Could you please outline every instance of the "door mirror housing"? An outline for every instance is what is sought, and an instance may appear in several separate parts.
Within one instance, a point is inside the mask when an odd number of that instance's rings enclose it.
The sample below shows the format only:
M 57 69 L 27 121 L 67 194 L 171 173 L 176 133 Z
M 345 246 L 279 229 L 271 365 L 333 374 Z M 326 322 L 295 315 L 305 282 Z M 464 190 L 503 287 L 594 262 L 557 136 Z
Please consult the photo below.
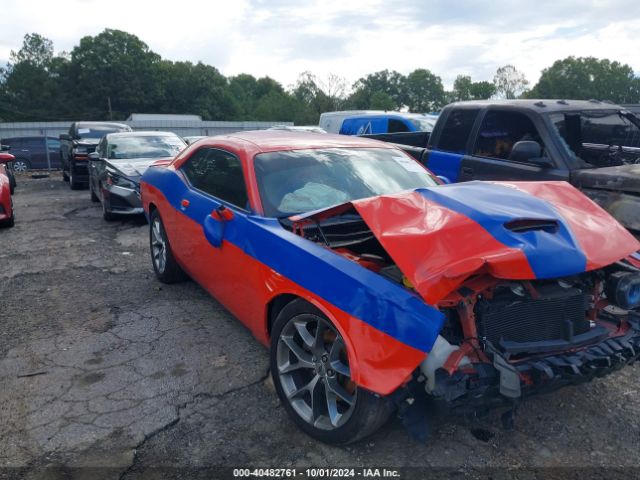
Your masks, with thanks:
M 11 154 L 3 152 L 1 153 L 0 154 L 0 163 L 5 164 L 12 162 L 15 160 L 15 156 Z
M 549 167 L 553 164 L 547 159 L 542 157 L 542 147 L 538 142 L 529 140 L 522 140 L 524 141 L 519 141 L 514 144 L 509 157 L 510 160 L 521 162 L 531 163 L 537 166 L 544 167 Z
M 203 227 L 204 233 L 206 238 L 211 245 L 216 248 L 220 248 L 222 244 L 224 233 L 225 223 L 233 219 L 234 216 L 233 211 L 227 208 L 223 204 L 221 206 L 212 211 L 205 219 Z

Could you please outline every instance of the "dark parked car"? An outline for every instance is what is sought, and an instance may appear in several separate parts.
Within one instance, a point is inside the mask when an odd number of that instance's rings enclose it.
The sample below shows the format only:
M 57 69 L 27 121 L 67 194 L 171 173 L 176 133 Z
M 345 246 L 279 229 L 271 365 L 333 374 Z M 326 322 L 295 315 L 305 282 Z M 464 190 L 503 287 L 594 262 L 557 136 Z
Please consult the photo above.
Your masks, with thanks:
M 78 189 L 87 185 L 88 179 L 88 155 L 93 152 L 101 139 L 107 134 L 117 132 L 132 132 L 131 128 L 127 125 L 118 123 L 96 122 L 75 122 L 70 126 L 69 133 L 60 135 L 60 158 L 62 166 L 64 180 L 69 181 L 71 189 Z
M 11 137 L 2 139 L 2 144 L 10 146 L 10 153 L 14 155 L 13 170 L 19 172 L 23 172 L 32 169 L 44 169 L 48 168 L 47 155 L 48 148 L 51 168 L 60 168 L 60 142 L 56 137 L 34 136 L 27 136 L 25 137 Z
M 91 200 L 95 202 L 101 201 L 104 220 L 112 220 L 117 214 L 132 215 L 143 213 L 140 197 L 139 181 L 141 176 L 150 164 L 159 159 L 173 159 L 186 145 L 182 139 L 172 132 L 135 132 L 113 133 L 105 135 L 98 145 L 95 152 L 89 154 L 89 185 Z

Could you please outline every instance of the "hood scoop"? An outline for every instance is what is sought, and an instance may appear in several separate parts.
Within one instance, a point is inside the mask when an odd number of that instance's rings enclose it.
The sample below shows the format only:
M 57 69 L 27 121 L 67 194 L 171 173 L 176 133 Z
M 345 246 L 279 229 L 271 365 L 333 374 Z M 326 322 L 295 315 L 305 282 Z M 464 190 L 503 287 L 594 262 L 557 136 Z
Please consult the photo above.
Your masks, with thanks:
M 553 219 L 534 219 L 532 218 L 528 219 L 517 219 L 504 223 L 505 228 L 515 233 L 523 233 L 535 231 L 543 231 L 549 233 L 557 233 L 559 229 L 558 221 Z

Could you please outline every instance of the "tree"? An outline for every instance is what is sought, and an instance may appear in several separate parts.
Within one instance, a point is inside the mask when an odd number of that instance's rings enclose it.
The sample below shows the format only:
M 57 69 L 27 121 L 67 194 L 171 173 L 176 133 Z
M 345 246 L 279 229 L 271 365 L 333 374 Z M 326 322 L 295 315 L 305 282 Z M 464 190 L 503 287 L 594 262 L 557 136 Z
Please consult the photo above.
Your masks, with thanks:
M 231 95 L 227 79 L 214 67 L 200 63 L 163 61 L 161 65 L 161 71 L 163 98 L 157 110 L 163 113 L 187 113 L 196 114 L 207 120 L 225 120 L 232 119 L 236 113 L 236 105 Z
M 477 100 L 488 99 L 494 95 L 496 90 L 495 86 L 493 83 L 485 81 L 473 82 L 470 76 L 458 75 L 455 79 L 451 96 L 452 101 L 458 101 Z
M 550 67 L 544 69 L 538 82 L 528 94 L 529 98 L 558 98 L 610 100 L 616 103 L 636 103 L 640 101 L 640 78 L 635 75 L 633 69 L 628 65 L 606 59 L 599 59 L 592 57 L 574 57 L 570 56 L 562 60 L 558 60 Z
M 369 106 L 370 109 L 377 110 L 392 110 L 396 109 L 396 105 L 392 98 L 386 92 L 380 91 L 376 91 L 371 96 Z
M 121 119 L 133 112 L 154 110 L 162 100 L 162 82 L 160 78 L 160 56 L 150 50 L 148 46 L 136 36 L 122 31 L 107 29 L 95 37 L 87 36 L 82 38 L 79 44 L 71 51 L 71 70 L 72 80 L 76 86 L 75 92 L 86 110 L 83 116 L 99 119 L 110 118 Z M 110 104 L 112 112 L 108 112 Z
M 403 88 L 405 77 L 396 71 L 383 70 L 363 77 L 354 83 L 352 89 L 353 91 L 347 102 L 351 108 L 360 109 L 367 109 L 372 108 L 372 96 L 377 92 L 385 93 L 393 102 L 393 109 L 400 109 L 404 105 Z
M 437 110 L 443 106 L 445 97 L 444 88 L 440 77 L 425 69 L 416 69 L 405 78 L 402 84 L 402 96 L 405 105 L 413 112 L 427 112 Z
M 494 79 L 495 90 L 497 95 L 503 98 L 510 99 L 515 99 L 525 92 L 529 84 L 523 73 L 519 72 L 513 65 L 507 65 L 497 69 Z
M 68 61 L 64 56 L 54 57 L 53 42 L 37 33 L 25 35 L 21 49 L 16 52 L 11 50 L 9 63 L 6 68 L 0 71 L 1 88 L 0 93 L 0 114 L 4 119 L 30 121 L 28 120 L 61 119 L 66 110 L 64 86 L 67 78 L 65 74 Z

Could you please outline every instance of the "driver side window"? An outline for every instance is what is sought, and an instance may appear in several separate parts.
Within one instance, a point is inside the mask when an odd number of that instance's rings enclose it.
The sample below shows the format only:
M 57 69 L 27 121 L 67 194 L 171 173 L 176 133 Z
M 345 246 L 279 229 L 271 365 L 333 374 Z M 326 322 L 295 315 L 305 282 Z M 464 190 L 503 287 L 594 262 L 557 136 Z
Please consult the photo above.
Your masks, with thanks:
M 485 115 L 480 128 L 473 154 L 477 156 L 516 161 L 512 156 L 513 145 L 521 141 L 535 141 L 541 146 L 541 158 L 546 156 L 544 143 L 532 121 L 525 115 L 519 112 L 492 110 Z
M 181 169 L 193 187 L 247 211 L 248 208 L 248 196 L 243 174 L 242 165 L 238 157 L 223 150 L 212 148 L 202 148 L 193 154 Z

